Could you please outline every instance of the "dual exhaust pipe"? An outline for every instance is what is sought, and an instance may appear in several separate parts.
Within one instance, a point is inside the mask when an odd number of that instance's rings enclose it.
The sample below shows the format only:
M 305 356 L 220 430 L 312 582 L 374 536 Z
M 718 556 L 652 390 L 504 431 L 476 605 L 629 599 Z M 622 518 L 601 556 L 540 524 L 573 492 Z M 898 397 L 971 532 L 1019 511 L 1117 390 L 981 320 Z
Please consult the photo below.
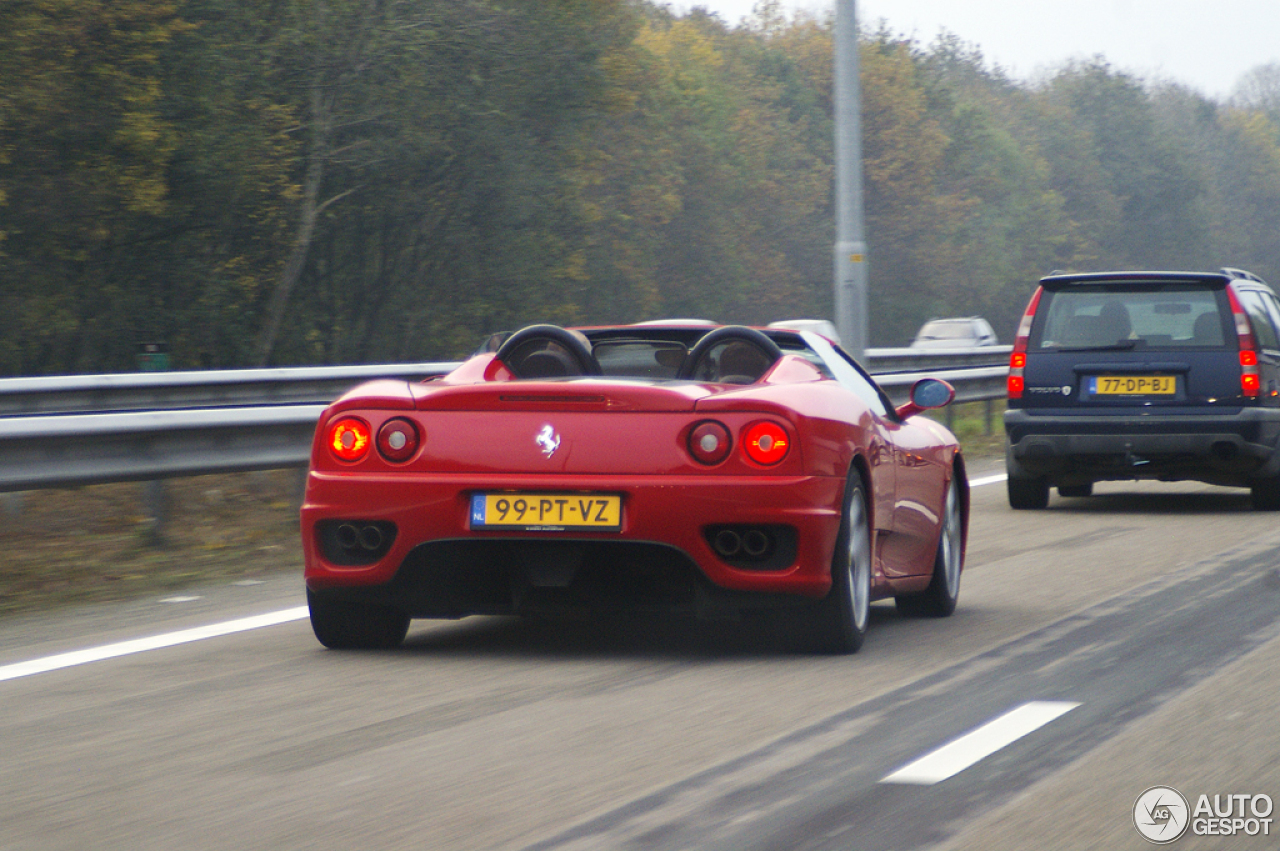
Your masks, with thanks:
M 393 545 L 397 534 L 396 526 L 391 521 L 379 520 L 345 519 L 341 520 L 321 520 L 317 528 L 317 543 L 324 558 L 337 565 L 352 566 L 372 564 L 385 556 Z
M 378 525 L 370 524 L 361 526 L 351 523 L 341 523 L 334 532 L 339 546 L 348 551 L 360 549 L 370 552 L 378 551 L 383 545 L 385 538 L 383 531 Z
M 764 530 L 757 528 L 746 528 L 741 530 L 732 528 L 723 528 L 716 532 L 712 538 L 712 546 L 718 555 L 727 559 L 739 558 L 762 559 L 773 549 L 773 537 Z

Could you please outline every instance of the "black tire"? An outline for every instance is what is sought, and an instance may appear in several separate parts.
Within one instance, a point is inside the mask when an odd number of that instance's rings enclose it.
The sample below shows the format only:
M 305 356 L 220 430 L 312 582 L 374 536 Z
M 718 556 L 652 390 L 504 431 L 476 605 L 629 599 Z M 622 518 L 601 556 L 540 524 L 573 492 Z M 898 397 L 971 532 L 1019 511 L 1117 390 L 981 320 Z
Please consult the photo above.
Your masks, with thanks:
M 1038 510 L 1047 508 L 1049 498 L 1049 486 L 1047 480 L 1042 477 L 1023 477 L 1010 474 L 1007 480 L 1007 490 L 1010 507 L 1016 510 Z
M 1254 481 L 1251 485 L 1251 500 L 1253 509 L 1260 511 L 1273 511 L 1280 510 L 1280 476 L 1274 476 Z
M 953 613 L 957 604 L 964 557 L 964 540 L 963 517 L 958 483 L 953 479 L 948 487 L 943 513 L 943 522 L 930 585 L 922 593 L 895 597 L 897 611 L 906 616 L 946 617 Z
M 409 630 L 410 616 L 392 608 L 351 602 L 323 600 L 308 589 L 307 598 L 313 632 L 320 643 L 329 649 L 388 649 L 400 646 Z
M 1046 477 L 1029 475 L 1014 458 L 1011 447 L 1006 445 L 1007 494 L 1010 507 L 1016 510 L 1039 510 L 1047 507 L 1049 499 L 1049 484 Z
M 831 654 L 851 654 L 857 652 L 863 644 L 869 620 L 871 581 L 871 537 L 870 520 L 863 482 L 858 470 L 851 470 L 846 487 L 841 525 L 832 559 L 832 588 L 826 597 L 798 610 L 788 610 L 784 615 L 785 638 L 793 649 L 803 652 Z
M 1059 495 L 1063 497 L 1088 497 L 1092 495 L 1093 489 L 1093 482 L 1086 482 L 1088 483 L 1073 485 L 1060 485 L 1058 488 Z

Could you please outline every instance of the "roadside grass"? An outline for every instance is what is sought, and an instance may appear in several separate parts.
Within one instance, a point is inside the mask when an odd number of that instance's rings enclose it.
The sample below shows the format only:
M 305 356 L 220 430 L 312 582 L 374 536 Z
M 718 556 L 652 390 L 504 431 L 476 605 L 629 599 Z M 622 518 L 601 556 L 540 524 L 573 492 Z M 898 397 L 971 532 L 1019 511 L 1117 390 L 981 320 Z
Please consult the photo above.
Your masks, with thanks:
M 979 459 L 1003 458 L 1005 440 L 1003 422 L 1003 415 L 1006 405 L 1004 399 L 989 402 L 971 402 L 952 405 L 945 409 L 928 413 L 931 418 L 948 426 L 958 439 L 965 456 L 972 460 Z
M 172 593 L 193 585 L 222 580 L 237 581 L 291 570 L 301 577 L 302 561 L 299 539 L 300 472 L 286 470 L 165 480 L 163 484 L 165 521 L 158 525 L 149 513 L 146 483 L 121 483 L 0 495 L 0 543 L 7 555 L 0 571 L 0 616 L 90 602 L 112 601 Z

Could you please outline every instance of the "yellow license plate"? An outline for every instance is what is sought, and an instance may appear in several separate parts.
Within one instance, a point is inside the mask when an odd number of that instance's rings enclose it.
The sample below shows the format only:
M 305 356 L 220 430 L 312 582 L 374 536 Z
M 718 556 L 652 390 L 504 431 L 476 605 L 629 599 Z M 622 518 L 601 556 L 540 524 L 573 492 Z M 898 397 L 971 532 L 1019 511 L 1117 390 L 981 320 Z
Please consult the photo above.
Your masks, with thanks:
M 1172 395 L 1176 393 L 1176 376 L 1097 376 L 1090 379 L 1092 384 L 1092 392 L 1097 395 Z
M 621 530 L 621 496 L 614 494 L 476 493 L 471 496 L 470 529 L 502 529 L 532 531 L 569 531 L 573 530 L 616 531 Z

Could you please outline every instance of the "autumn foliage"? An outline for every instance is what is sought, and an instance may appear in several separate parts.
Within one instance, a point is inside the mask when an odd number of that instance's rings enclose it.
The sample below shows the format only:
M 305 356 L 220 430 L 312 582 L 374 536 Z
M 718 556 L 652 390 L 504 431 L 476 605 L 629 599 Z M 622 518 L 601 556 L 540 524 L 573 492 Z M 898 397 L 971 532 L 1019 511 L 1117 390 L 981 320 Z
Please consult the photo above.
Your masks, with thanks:
M 267 4 L 210 0 L 5 0 L 0 12 L 0 376 L 132 370 L 139 342 L 167 341 L 175 368 L 434 360 L 464 356 L 488 333 L 543 321 L 571 324 L 689 316 L 752 323 L 830 313 L 833 237 L 832 20 L 785 16 L 765 1 L 750 20 L 729 23 L 698 9 L 682 16 L 647 0 L 286 0 Z M 1230 102 L 1121 73 L 1100 61 L 1064 67 L 1034 84 L 1009 80 L 974 48 L 944 35 L 928 45 L 869 26 L 860 35 L 872 345 L 903 345 L 922 320 L 941 315 L 985 314 L 1006 340 L 1035 280 L 1052 269 L 1244 267 L 1280 281 L 1280 236 L 1270 213 L 1280 204 L 1280 75 L 1259 68 Z

